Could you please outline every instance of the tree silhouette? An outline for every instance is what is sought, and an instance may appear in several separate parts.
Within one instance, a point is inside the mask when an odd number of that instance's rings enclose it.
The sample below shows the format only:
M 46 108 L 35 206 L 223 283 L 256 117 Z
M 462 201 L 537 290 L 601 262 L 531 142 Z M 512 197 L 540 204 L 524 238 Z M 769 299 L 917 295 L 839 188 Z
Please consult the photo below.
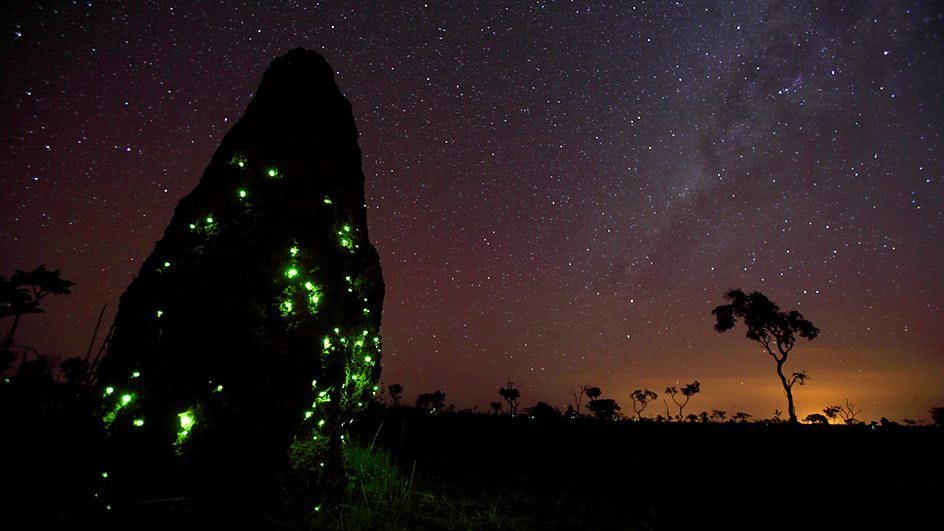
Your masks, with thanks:
M 616 419 L 621 408 L 613 399 L 596 399 L 590 401 L 587 407 L 598 419 L 605 420 Z
M 562 415 L 557 409 L 544 402 L 539 401 L 532 407 L 528 409 L 529 416 L 535 419 L 551 419 L 558 418 Z
M 499 393 L 504 400 L 509 404 L 510 413 L 513 417 L 517 415 L 517 410 L 520 397 L 520 391 L 516 385 L 508 379 L 506 387 L 500 387 Z
M 590 386 L 586 385 L 582 385 L 580 388 L 571 390 L 573 398 L 574 404 L 575 414 L 579 416 L 582 403 L 582 400 Z
M 489 404 L 495 415 L 499 414 L 503 406 L 504 405 L 500 402 L 490 402 Z
M 0 347 L 0 373 L 4 372 L 15 359 L 13 349 L 16 331 L 23 315 L 45 313 L 39 304 L 47 295 L 67 295 L 71 293 L 71 287 L 75 283 L 61 278 L 60 270 L 48 271 L 44 264 L 31 271 L 15 270 L 14 274 L 8 279 L 0 275 L 0 319 L 13 316 L 13 321 Z
M 725 421 L 726 416 L 726 412 L 723 410 L 713 409 L 711 413 L 711 419 L 715 421 L 720 423 Z
M 827 406 L 827 407 L 823 409 L 823 413 L 828 420 L 827 423 L 836 420 L 842 410 L 842 406 L 838 405 Z
M 838 406 L 840 407 L 838 414 L 845 424 L 850 425 L 859 423 L 856 417 L 863 412 L 847 399 L 846 398 L 844 406 Z
M 401 399 L 402 399 L 403 388 L 401 384 L 396 383 L 388 386 L 388 391 L 393 402 L 393 407 L 398 407 Z
M 589 386 L 584 386 L 584 394 L 591 400 L 596 400 L 601 396 L 602 392 L 599 387 Z
M 703 411 L 698 414 L 698 419 L 703 423 L 709 423 L 710 421 L 710 416 L 708 412 L 704 411 Z
M 687 415 L 686 414 L 685 420 L 690 423 L 694 423 L 698 421 L 699 420 L 699 416 L 695 414 L 691 413 Z
M 788 378 L 784 375 L 783 368 L 798 338 L 815 339 L 820 331 L 797 311 L 784 312 L 766 296 L 759 292 L 754 292 L 749 295 L 740 290 L 732 290 L 724 295 L 730 303 L 718 306 L 711 312 L 716 318 L 715 330 L 722 333 L 732 329 L 740 318 L 747 328 L 746 337 L 751 340 L 760 343 L 768 354 L 776 361 L 777 372 L 787 397 L 789 420 L 793 423 L 797 422 L 792 389 L 795 384 L 803 385 L 808 376 L 804 371 L 795 372 Z
M 827 417 L 821 414 L 817 413 L 813 413 L 806 416 L 804 420 L 809 423 L 813 424 L 817 424 L 826 425 L 830 423 Z
M 737 412 L 733 415 L 732 420 L 741 423 L 748 422 L 746 421 L 753 416 L 748 413 L 743 412 Z
M 631 394 L 631 398 L 633 402 L 633 409 L 637 416 L 637 419 L 642 420 L 641 414 L 652 400 L 656 399 L 658 395 L 655 392 L 648 389 L 636 389 Z
M 429 411 L 429 412 L 434 414 L 444 408 L 444 401 L 446 394 L 438 390 L 433 392 L 420 394 L 417 396 L 416 405 L 416 409 Z
M 676 418 L 680 420 L 683 418 L 683 410 L 694 395 L 700 392 L 700 383 L 696 380 L 679 389 L 677 386 L 667 387 L 665 393 L 669 395 L 678 408 L 678 414 Z M 685 399 L 680 401 L 677 397 L 678 393 L 682 395 Z

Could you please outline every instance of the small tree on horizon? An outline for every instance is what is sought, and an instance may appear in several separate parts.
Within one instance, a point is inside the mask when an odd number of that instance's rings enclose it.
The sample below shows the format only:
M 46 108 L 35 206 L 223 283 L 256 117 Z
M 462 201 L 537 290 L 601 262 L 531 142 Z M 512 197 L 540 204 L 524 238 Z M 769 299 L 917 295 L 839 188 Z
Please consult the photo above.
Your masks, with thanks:
M 421 410 L 426 410 L 431 413 L 435 413 L 443 409 L 444 405 L 445 393 L 437 390 L 433 392 L 420 394 L 417 396 L 416 405 L 416 409 Z
M 683 417 L 683 412 L 684 408 L 689 402 L 694 395 L 700 392 L 700 382 L 696 380 L 684 386 L 681 389 L 676 386 L 667 387 L 665 393 L 669 395 L 678 408 L 678 415 L 675 417 L 680 421 Z M 685 398 L 681 401 L 676 398 L 679 393 Z
M 621 408 L 615 400 L 611 399 L 596 399 L 590 401 L 587 406 L 590 411 L 600 420 L 610 420 L 616 418 Z
M 742 320 L 747 329 L 745 337 L 762 345 L 764 349 L 776 362 L 777 372 L 787 398 L 789 421 L 797 424 L 797 420 L 792 389 L 795 384 L 803 385 L 808 376 L 805 371 L 793 372 L 789 378 L 783 373 L 783 368 L 798 338 L 813 340 L 818 336 L 820 330 L 797 311 L 784 312 L 764 294 L 755 291 L 749 295 L 740 290 L 731 290 L 724 296 L 730 303 L 718 306 L 711 312 L 716 318 L 715 330 L 722 333 L 733 329 L 738 319 Z
M 517 415 L 517 410 L 520 397 L 520 390 L 512 381 L 508 380 L 506 387 L 501 387 L 499 391 L 500 396 L 509 404 L 510 413 L 513 418 Z
M 504 405 L 500 402 L 490 402 L 489 404 L 495 415 L 499 414 L 503 406 Z
M 583 385 L 576 389 L 571 390 L 573 398 L 573 405 L 577 416 L 579 416 L 583 398 L 586 394 L 590 387 L 589 385 Z
M 658 396 L 655 392 L 648 389 L 636 389 L 630 395 L 633 402 L 633 408 L 638 420 L 642 419 L 641 415 L 651 401 L 655 400 Z
M 839 410 L 838 414 L 845 424 L 850 425 L 859 423 L 856 417 L 863 412 L 847 399 L 845 401 L 845 405 L 839 406 Z

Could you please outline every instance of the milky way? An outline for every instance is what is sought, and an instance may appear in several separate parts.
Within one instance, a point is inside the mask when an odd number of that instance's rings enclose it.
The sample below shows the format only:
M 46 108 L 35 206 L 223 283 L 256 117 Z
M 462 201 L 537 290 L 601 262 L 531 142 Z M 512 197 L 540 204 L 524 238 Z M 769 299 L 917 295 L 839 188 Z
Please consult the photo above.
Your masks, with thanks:
M 799 345 L 789 366 L 810 371 L 812 379 L 796 393 L 801 416 L 849 397 L 870 417 L 925 417 L 928 406 L 944 404 L 944 249 L 942 134 L 944 114 L 944 10 L 933 2 L 747 2 L 486 3 L 370 4 L 194 3 L 27 2 L 2 8 L 0 119 L 4 125 L 0 204 L 0 273 L 45 263 L 78 283 L 73 295 L 48 302 L 48 315 L 27 317 L 20 341 L 59 356 L 83 354 L 101 305 L 115 303 L 166 226 L 177 201 L 193 187 L 224 133 L 242 113 L 269 61 L 296 46 L 318 49 L 332 64 L 357 119 L 367 178 L 370 231 L 381 256 L 388 292 L 384 314 L 384 381 L 403 383 L 407 396 L 441 388 L 458 407 L 484 406 L 508 378 L 522 384 L 523 401 L 565 405 L 574 386 L 593 383 L 629 410 L 629 391 L 701 380 L 702 392 L 690 406 L 768 415 L 785 404 L 770 361 L 739 333 L 714 333 L 710 313 L 728 287 L 762 291 L 788 309 L 799 309 L 823 331 L 820 340 Z

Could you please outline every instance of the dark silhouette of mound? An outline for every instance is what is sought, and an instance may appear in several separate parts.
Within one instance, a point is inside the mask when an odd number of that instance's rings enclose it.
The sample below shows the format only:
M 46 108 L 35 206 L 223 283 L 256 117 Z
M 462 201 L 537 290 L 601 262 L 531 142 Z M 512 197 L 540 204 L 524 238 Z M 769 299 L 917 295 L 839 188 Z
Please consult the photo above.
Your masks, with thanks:
M 361 155 L 351 108 L 335 83 L 329 63 L 316 53 L 298 48 L 272 62 L 244 116 L 227 133 L 195 189 L 181 200 L 165 233 L 121 299 L 110 347 L 96 374 L 105 405 L 102 414 L 114 444 L 102 489 L 116 504 L 180 497 L 198 503 L 257 506 L 274 504 L 280 489 L 341 478 L 340 431 L 349 414 L 371 398 L 380 369 L 380 322 L 384 289 L 378 256 L 368 237 Z

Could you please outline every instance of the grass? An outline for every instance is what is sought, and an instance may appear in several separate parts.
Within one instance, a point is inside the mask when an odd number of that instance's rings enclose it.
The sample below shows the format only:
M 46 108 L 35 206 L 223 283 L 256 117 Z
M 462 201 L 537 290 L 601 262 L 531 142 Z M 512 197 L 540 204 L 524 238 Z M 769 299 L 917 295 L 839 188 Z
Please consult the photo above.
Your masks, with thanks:
M 348 485 L 345 499 L 336 505 L 317 512 L 311 523 L 315 529 L 361 530 L 474 529 L 518 530 L 528 528 L 530 521 L 526 516 L 512 514 L 507 503 L 499 495 L 491 497 L 460 491 L 438 492 L 421 488 L 415 482 L 415 464 L 408 476 L 394 464 L 389 451 L 368 447 L 351 446 L 347 449 Z

